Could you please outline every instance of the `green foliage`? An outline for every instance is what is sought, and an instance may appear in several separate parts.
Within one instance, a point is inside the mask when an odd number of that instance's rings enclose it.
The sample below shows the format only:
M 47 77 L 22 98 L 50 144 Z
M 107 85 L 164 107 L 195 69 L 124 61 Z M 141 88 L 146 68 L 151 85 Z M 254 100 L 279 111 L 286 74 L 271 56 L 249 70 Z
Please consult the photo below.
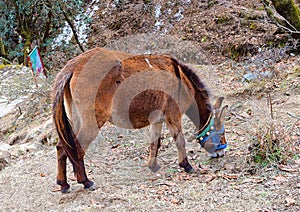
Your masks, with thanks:
M 60 32 L 61 28 L 65 25 L 66 19 L 64 13 L 71 20 L 74 22 L 74 18 L 83 11 L 84 0 L 72 0 L 68 1 L 64 0 L 53 1 L 49 0 L 40 1 L 32 0 L 2 0 L 0 3 L 1 12 L 0 13 L 0 33 L 1 49 L 0 56 L 11 60 L 14 58 L 18 58 L 20 62 L 26 62 L 28 52 L 37 46 L 42 50 L 42 53 L 49 52 L 52 50 L 53 41 Z
M 272 2 L 277 12 L 290 22 L 297 30 L 300 30 L 300 13 L 299 9 L 294 0 L 272 0 Z
M 208 8 L 212 8 L 214 5 L 218 3 L 218 1 L 214 0 L 210 0 L 212 1 L 208 1 L 208 6 L 207 4 Z
M 152 3 L 152 0 L 144 0 L 145 5 L 146 4 L 148 4 Z
M 231 19 L 232 18 L 227 16 L 223 15 L 225 16 L 221 16 L 217 18 L 216 23 L 219 24 L 228 23 Z
M 250 26 L 248 27 L 252 30 L 256 30 L 257 28 L 257 26 L 255 22 L 251 22 Z
M 204 35 L 201 39 L 202 44 L 203 43 L 207 41 L 207 36 Z

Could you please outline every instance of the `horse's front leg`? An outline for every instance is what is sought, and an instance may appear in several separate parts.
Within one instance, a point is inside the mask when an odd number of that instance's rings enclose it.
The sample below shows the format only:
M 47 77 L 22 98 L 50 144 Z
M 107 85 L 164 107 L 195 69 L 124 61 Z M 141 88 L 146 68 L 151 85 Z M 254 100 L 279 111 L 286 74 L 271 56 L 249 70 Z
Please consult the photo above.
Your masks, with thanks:
M 162 123 L 156 123 L 150 125 L 150 147 L 148 164 L 149 168 L 154 172 L 155 172 L 160 169 L 160 166 L 158 165 L 157 158 L 158 152 L 161 145 L 161 143 L 160 139 L 161 135 Z
M 57 149 L 57 184 L 61 186 L 61 192 L 64 193 L 68 192 L 70 187 L 71 186 L 67 183 L 66 168 L 66 162 L 67 156 L 63 148 L 62 147 L 61 141 L 59 141 L 56 147 Z
M 186 154 L 185 143 L 184 137 L 182 132 L 180 131 L 178 131 L 177 136 L 175 132 L 174 138 L 178 152 L 179 166 L 183 168 L 184 168 L 185 172 L 191 173 L 195 171 L 188 161 Z
M 185 172 L 191 173 L 195 171 L 188 161 L 186 154 L 185 143 L 184 137 L 179 123 L 176 125 L 171 122 L 167 123 L 172 136 L 175 141 L 178 153 L 179 166 L 183 168 L 184 168 Z

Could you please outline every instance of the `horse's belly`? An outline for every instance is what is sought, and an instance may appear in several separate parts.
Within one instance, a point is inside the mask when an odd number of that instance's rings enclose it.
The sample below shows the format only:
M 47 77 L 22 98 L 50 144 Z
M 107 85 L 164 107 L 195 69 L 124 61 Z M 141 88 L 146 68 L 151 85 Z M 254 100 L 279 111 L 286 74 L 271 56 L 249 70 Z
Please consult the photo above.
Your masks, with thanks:
M 112 113 L 112 115 L 109 120 L 109 122 L 110 122 L 116 126 L 123 128 L 130 129 L 139 129 L 148 126 L 150 123 L 148 119 L 142 114 L 141 115 L 141 112 L 139 116 L 135 115 L 134 116 L 129 114 L 125 115 L 115 112 L 116 113 Z
M 163 112 L 166 108 L 167 102 L 167 98 L 165 94 L 159 91 L 148 91 L 143 92 L 133 98 L 131 102 L 124 101 L 124 104 L 117 104 L 113 105 L 112 110 L 112 114 L 110 120 L 114 125 L 124 128 L 134 128 L 134 129 L 146 127 L 151 123 L 158 122 L 162 122 L 164 117 Z

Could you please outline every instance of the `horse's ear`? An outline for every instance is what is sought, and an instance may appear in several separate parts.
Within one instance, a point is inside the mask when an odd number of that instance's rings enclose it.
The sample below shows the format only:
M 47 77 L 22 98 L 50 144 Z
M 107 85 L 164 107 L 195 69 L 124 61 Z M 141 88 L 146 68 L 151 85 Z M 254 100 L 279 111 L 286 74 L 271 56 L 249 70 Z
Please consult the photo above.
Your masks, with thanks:
M 220 117 L 219 118 L 221 123 L 224 123 L 225 118 L 227 110 L 228 110 L 228 105 L 225 105 L 222 109 L 220 113 Z
M 219 97 L 216 101 L 214 105 L 214 110 L 217 110 L 221 108 L 222 103 L 224 99 L 224 97 Z
M 223 122 L 224 124 L 227 108 L 228 110 L 228 105 L 224 106 L 221 110 L 219 108 L 216 112 L 215 110 L 215 126 L 217 130 L 220 130 L 222 127 Z

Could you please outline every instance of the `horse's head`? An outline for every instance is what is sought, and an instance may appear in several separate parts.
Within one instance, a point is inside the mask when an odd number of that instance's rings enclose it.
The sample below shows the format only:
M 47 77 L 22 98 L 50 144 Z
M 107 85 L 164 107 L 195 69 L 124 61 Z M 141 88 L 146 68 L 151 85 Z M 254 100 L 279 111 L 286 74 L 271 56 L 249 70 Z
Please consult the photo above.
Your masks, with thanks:
M 209 153 L 211 157 L 220 157 L 224 155 L 225 153 L 225 149 L 228 145 L 226 141 L 225 134 L 224 119 L 225 121 L 225 114 L 228 107 L 227 105 L 222 108 L 221 107 L 222 103 L 224 99 L 225 98 L 221 97 L 220 98 L 219 97 L 214 105 L 214 115 L 211 115 L 209 120 L 207 124 L 205 125 L 203 130 L 198 134 L 196 134 L 196 137 L 202 147 Z

